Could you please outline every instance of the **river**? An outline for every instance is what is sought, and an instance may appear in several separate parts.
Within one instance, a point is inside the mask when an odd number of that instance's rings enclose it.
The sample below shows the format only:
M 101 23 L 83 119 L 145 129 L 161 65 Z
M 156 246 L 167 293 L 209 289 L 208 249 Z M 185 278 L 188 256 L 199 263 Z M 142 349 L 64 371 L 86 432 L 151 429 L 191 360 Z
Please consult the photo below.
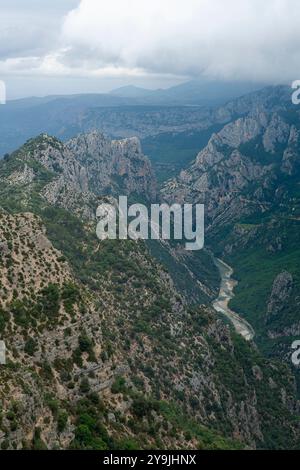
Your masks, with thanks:
M 217 299 L 213 302 L 213 306 L 216 311 L 223 314 L 231 321 L 237 332 L 241 335 L 248 341 L 252 340 L 255 335 L 254 329 L 252 327 L 248 322 L 235 312 L 231 310 L 228 306 L 229 302 L 234 296 L 233 290 L 238 283 L 236 280 L 232 279 L 233 269 L 228 265 L 220 259 L 214 258 L 215 264 L 219 270 L 221 278 L 221 282 L 219 294 Z

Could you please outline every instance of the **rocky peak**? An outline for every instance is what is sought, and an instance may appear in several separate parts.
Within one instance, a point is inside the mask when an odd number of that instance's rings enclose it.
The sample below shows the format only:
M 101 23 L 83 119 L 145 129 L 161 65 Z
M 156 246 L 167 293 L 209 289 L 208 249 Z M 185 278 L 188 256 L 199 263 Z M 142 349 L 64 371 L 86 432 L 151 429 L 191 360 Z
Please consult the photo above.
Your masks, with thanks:
M 98 160 L 102 160 L 109 157 L 110 152 L 111 148 L 111 141 L 101 132 L 95 130 L 85 134 L 81 134 L 73 138 L 66 143 L 66 147 L 74 154 L 75 154 L 78 161 L 85 161 L 89 159 Z
M 90 215 L 94 212 L 96 204 L 96 197 L 102 195 L 134 194 L 144 198 L 154 200 L 156 196 L 156 183 L 149 159 L 143 155 L 138 138 L 133 138 L 112 141 L 100 132 L 94 131 L 87 134 L 80 135 L 65 144 L 47 134 L 43 134 L 34 139 L 29 140 L 24 146 L 9 157 L 9 161 L 4 161 L 2 166 L 7 184 L 25 188 L 24 192 L 28 193 L 38 187 L 38 191 L 49 203 Z
M 156 184 L 154 174 L 149 159 L 143 155 L 139 139 L 134 137 L 121 140 L 115 140 L 111 141 L 100 132 L 93 131 L 87 134 L 82 135 L 70 140 L 66 145 L 67 149 L 73 153 L 76 159 L 86 170 L 90 190 L 96 194 L 103 194 L 106 192 L 111 194 L 122 192 L 127 195 L 134 193 L 144 196 L 149 199 L 155 199 L 156 193 Z

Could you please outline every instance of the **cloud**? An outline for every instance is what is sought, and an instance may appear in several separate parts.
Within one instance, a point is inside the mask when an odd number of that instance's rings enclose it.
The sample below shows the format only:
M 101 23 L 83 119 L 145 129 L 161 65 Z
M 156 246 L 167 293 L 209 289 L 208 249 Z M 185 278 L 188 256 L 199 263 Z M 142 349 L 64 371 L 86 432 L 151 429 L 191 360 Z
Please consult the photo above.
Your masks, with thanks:
M 300 13 L 298 0 L 270 0 L 266 3 L 259 0 L 151 0 L 109 0 L 82 0 L 79 6 L 68 14 L 65 20 L 62 33 L 64 41 L 71 47 L 65 62 L 72 67 L 72 59 L 86 64 L 91 55 L 91 68 L 107 65 L 142 69 L 150 73 L 167 73 L 194 76 L 204 73 L 209 76 L 228 78 L 237 78 L 260 80 L 288 80 L 298 76 L 300 59 Z
M 140 77 L 153 76 L 185 78 L 203 75 L 211 78 L 236 79 L 277 82 L 299 79 L 300 49 L 300 13 L 298 0 L 242 0 L 68 0 L 63 2 L 56 0 L 39 2 L 28 0 L 29 10 L 15 9 L 1 12 L 1 22 L 6 25 L 0 36 L 0 73 L 11 74 L 87 77 Z M 20 0 L 11 0 L 13 7 Z

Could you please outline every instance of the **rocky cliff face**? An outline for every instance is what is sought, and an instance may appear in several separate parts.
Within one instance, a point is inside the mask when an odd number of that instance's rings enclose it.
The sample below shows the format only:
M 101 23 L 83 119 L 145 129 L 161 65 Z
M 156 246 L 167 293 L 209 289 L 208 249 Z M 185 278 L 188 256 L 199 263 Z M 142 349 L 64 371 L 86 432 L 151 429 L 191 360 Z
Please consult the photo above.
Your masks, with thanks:
M 9 165 L 15 167 L 7 181 L 12 188 L 15 184 L 19 190 L 29 193 L 33 190 L 49 203 L 77 212 L 86 217 L 93 218 L 96 205 L 96 197 L 103 195 L 132 195 L 138 198 L 155 200 L 156 194 L 156 180 L 149 161 L 142 153 L 139 141 L 135 138 L 118 141 L 111 141 L 102 134 L 95 131 L 89 134 L 80 136 L 65 144 L 52 137 L 45 134 L 29 141 L 18 151 L 11 155 Z M 42 176 L 45 184 L 40 185 Z
M 125 196 L 134 193 L 138 195 L 142 195 L 150 200 L 154 200 L 156 196 L 156 189 L 155 178 L 149 160 L 142 153 L 141 146 L 139 140 L 135 137 L 122 140 L 115 140 L 111 141 L 102 134 L 95 131 L 88 134 L 80 136 L 69 141 L 66 145 L 67 149 L 76 154 L 76 159 L 85 169 L 90 191 L 96 194 L 106 194 L 119 192 L 123 189 Z
M 290 124 L 288 120 L 282 116 L 286 112 L 287 105 L 278 106 L 278 111 L 267 106 L 256 97 L 259 105 L 255 102 L 250 104 L 246 115 L 226 124 L 220 132 L 213 134 L 207 146 L 200 152 L 195 161 L 186 171 L 182 171 L 178 178 L 167 182 L 161 192 L 162 198 L 169 200 L 204 202 L 209 222 L 213 224 L 223 225 L 240 219 L 244 216 L 256 212 L 258 208 L 263 212 L 267 210 L 273 196 L 279 200 L 282 194 L 276 193 L 285 174 L 294 175 L 299 171 L 299 161 L 297 157 L 299 149 L 299 137 L 297 127 L 299 123 L 299 115 L 295 112 L 295 124 Z M 237 102 L 235 106 L 241 113 L 240 107 Z

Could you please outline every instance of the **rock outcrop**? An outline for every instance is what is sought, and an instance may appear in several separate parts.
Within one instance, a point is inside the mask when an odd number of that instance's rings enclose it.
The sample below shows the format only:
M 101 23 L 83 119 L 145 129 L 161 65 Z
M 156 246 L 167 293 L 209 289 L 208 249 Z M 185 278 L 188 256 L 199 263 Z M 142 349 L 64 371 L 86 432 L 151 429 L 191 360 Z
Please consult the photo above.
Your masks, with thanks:
M 293 285 L 293 277 L 289 272 L 285 271 L 278 275 L 275 279 L 273 283 L 272 290 L 269 301 L 267 307 L 267 317 L 279 315 L 285 308 L 290 299 L 292 291 Z
M 141 146 L 139 141 L 136 137 L 119 140 L 110 140 L 100 133 L 96 131 L 79 136 L 66 143 L 66 148 L 74 154 L 76 159 L 85 170 L 88 182 L 89 190 L 96 194 L 115 194 L 123 190 L 125 195 L 134 194 L 141 195 L 150 200 L 154 200 L 156 196 L 156 186 L 154 174 L 149 161 L 142 153 Z
M 137 199 L 150 200 L 156 200 L 156 179 L 148 159 L 142 153 L 138 138 L 111 141 L 100 132 L 94 131 L 85 135 L 81 135 L 65 144 L 53 137 L 43 134 L 37 138 L 29 141 L 17 152 L 10 157 L 18 162 L 16 170 L 9 176 L 7 183 L 21 187 L 25 186 L 28 193 L 37 186 L 41 186 L 38 190 L 39 194 L 51 204 L 80 213 L 88 218 L 93 218 L 96 205 L 97 196 L 131 195 Z M 39 183 L 43 172 L 44 184 Z

